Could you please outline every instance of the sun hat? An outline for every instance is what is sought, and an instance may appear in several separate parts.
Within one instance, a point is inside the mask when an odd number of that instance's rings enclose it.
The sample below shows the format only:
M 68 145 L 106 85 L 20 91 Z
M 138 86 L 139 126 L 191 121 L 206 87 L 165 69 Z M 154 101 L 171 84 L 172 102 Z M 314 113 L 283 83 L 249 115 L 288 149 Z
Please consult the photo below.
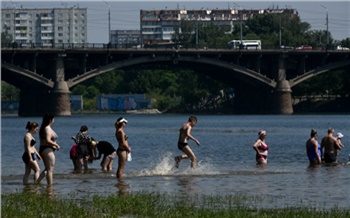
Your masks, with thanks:
M 123 122 L 127 123 L 128 121 L 124 118 L 123 118 L 117 122 L 121 123 Z
M 338 134 L 337 132 L 336 138 L 341 138 L 345 136 L 343 134 L 339 132 Z
M 266 135 L 266 131 L 264 130 L 260 130 L 258 133 L 259 137 L 263 136 L 261 135 Z

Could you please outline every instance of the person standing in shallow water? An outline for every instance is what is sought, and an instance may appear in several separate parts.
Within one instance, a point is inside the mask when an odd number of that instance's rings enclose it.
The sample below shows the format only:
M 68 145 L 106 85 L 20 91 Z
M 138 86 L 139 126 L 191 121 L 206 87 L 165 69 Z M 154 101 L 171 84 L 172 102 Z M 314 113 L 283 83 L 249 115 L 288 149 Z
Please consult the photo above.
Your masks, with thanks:
M 129 145 L 127 140 L 128 138 L 124 131 L 124 128 L 128 121 L 124 118 L 120 116 L 115 123 L 116 132 L 115 135 L 118 142 L 117 154 L 118 156 L 118 167 L 117 171 L 116 176 L 120 183 L 123 183 L 122 176 L 126 163 L 127 159 L 127 155 L 131 152 L 131 148 Z
M 256 152 L 256 160 L 258 165 L 265 164 L 267 164 L 268 148 L 267 144 L 265 142 L 266 135 L 266 131 L 264 130 L 260 130 L 258 133 L 258 138 L 256 142 L 254 143 L 253 147 Z
M 42 158 L 44 162 L 45 168 L 40 175 L 38 179 L 38 183 L 39 182 L 45 177 L 46 177 L 48 185 L 52 185 L 53 181 L 53 173 L 55 162 L 55 156 L 54 152 L 57 150 L 60 150 L 60 146 L 56 143 L 56 141 L 58 137 L 51 127 L 53 125 L 54 121 L 54 115 L 50 113 L 45 113 L 43 117 L 42 124 L 39 131 L 40 142 L 40 146 L 39 153 Z
M 76 149 L 77 156 L 79 159 L 80 168 L 81 170 L 83 166 L 84 168 L 84 170 L 88 170 L 88 161 L 91 155 L 91 153 L 89 147 L 93 139 L 92 138 L 89 134 L 88 132 L 88 128 L 86 125 L 82 125 L 79 132 L 77 134 L 75 138 L 76 140 L 77 145 L 78 145 Z
M 306 151 L 308 159 L 309 159 L 310 165 L 316 165 L 321 164 L 321 156 L 322 158 L 321 151 L 321 147 L 317 140 L 316 139 L 317 135 L 317 131 L 313 129 L 311 131 L 310 138 L 307 140 L 306 145 Z
M 36 182 L 39 177 L 40 173 L 40 168 L 37 162 L 35 157 L 37 157 L 39 161 L 40 160 L 42 159 L 40 155 L 38 153 L 35 147 L 36 142 L 33 136 L 37 131 L 39 125 L 35 122 L 28 122 L 26 126 L 27 132 L 25 135 L 24 140 L 24 152 L 22 156 L 22 159 L 25 164 L 25 173 L 23 177 L 23 184 L 28 184 L 29 176 L 32 169 L 34 172 L 34 182 Z
M 200 142 L 195 138 L 191 135 L 191 129 L 195 126 L 197 122 L 197 118 L 194 116 L 190 116 L 188 120 L 188 122 L 184 123 L 180 129 L 179 129 L 178 148 L 180 150 L 184 153 L 186 153 L 184 155 L 176 156 L 175 159 L 175 165 L 178 169 L 180 160 L 190 158 L 191 160 L 191 168 L 194 169 L 196 168 L 196 157 L 195 155 L 189 146 L 187 140 L 190 139 L 196 142 L 197 145 L 200 146 Z
M 333 135 L 334 134 L 334 130 L 333 128 L 329 128 L 327 132 L 328 132 L 328 135 L 327 135 L 322 139 L 321 144 L 321 148 L 323 159 L 325 163 L 337 163 L 337 151 L 338 149 L 341 150 L 341 147 L 339 143 Z

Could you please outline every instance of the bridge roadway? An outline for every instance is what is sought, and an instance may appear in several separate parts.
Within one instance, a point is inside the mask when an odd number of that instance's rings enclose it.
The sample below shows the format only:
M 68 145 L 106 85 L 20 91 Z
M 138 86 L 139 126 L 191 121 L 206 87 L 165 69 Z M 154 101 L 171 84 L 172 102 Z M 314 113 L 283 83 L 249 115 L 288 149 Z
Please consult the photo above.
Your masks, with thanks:
M 131 49 L 101 48 L 2 48 L 1 67 L 2 72 L 1 79 L 21 89 L 20 96 L 19 116 L 39 116 L 46 112 L 52 112 L 59 116 L 71 116 L 70 105 L 70 89 L 84 81 L 116 69 L 139 68 L 145 69 L 160 68 L 164 66 L 171 67 L 175 69 L 191 69 L 200 74 L 211 77 L 216 80 L 221 80 L 235 89 L 235 110 L 239 113 L 258 113 L 293 114 L 292 99 L 292 88 L 308 79 L 326 72 L 341 69 L 349 71 L 350 61 L 350 51 L 319 51 L 313 50 L 309 51 L 287 50 L 238 50 L 216 49 L 147 49 L 143 48 Z

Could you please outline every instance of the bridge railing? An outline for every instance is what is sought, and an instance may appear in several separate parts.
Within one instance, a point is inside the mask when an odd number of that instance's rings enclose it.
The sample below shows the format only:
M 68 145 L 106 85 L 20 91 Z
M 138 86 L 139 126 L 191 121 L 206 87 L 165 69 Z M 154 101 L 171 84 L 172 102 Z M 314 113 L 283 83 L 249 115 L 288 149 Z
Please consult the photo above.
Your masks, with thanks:
M 209 50 L 221 49 L 230 50 L 233 48 L 228 48 L 226 44 L 206 44 L 199 47 L 195 47 L 191 46 L 187 47 L 186 46 L 173 43 L 155 44 L 146 44 L 142 46 L 138 44 L 127 44 L 105 43 L 51 43 L 47 44 L 43 43 L 19 43 L 16 42 L 12 43 L 1 43 L 1 49 L 26 49 L 30 48 L 31 49 L 35 48 L 50 49 L 50 48 L 55 49 L 72 49 L 76 48 L 81 49 L 140 49 L 145 50 L 149 49 L 155 50 L 153 49 L 166 50 L 185 50 L 187 49 Z M 282 46 L 280 47 L 272 45 L 262 45 L 261 51 L 262 50 L 298 50 L 297 47 L 289 46 Z M 319 50 L 317 51 L 326 50 L 335 50 L 333 49 L 328 49 L 314 48 L 311 50 Z M 248 49 L 252 51 L 257 50 L 261 49 L 254 48 Z M 245 49 L 235 49 L 238 50 L 247 50 Z

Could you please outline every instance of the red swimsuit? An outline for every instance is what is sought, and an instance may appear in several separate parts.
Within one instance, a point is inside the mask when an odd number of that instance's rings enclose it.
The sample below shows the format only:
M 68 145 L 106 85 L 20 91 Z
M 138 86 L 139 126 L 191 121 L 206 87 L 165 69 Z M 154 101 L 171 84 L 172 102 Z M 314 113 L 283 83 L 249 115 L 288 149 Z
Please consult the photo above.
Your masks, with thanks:
M 268 146 L 263 142 L 261 141 L 258 147 L 258 150 L 265 151 L 269 150 L 268 149 Z M 266 157 L 268 156 L 257 153 L 256 156 L 256 160 L 258 160 L 262 158 L 266 160 L 268 158 Z

